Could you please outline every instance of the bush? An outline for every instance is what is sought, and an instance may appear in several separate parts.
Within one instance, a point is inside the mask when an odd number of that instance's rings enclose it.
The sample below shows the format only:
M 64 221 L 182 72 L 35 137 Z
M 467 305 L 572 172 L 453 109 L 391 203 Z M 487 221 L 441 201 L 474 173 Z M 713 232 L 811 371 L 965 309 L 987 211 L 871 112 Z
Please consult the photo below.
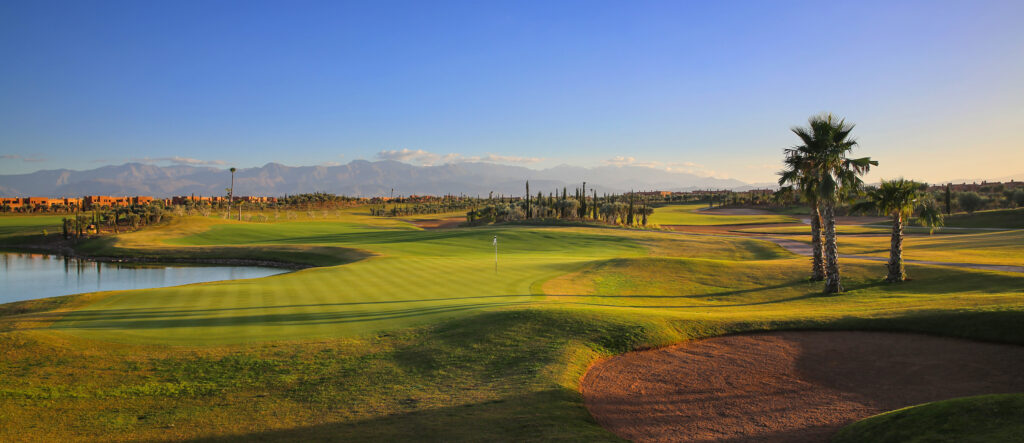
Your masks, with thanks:
M 965 192 L 958 195 L 957 200 L 960 208 L 969 213 L 972 213 L 981 208 L 984 203 L 980 195 L 974 192 Z
M 1011 202 L 1018 207 L 1024 206 L 1024 190 L 1019 189 L 1014 191 L 1010 197 Z

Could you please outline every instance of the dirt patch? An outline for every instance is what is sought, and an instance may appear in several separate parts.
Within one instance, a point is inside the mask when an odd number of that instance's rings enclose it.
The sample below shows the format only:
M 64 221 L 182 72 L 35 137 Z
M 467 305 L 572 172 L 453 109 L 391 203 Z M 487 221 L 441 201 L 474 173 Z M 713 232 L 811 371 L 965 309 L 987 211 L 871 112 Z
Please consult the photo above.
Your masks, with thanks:
M 791 223 L 775 223 L 771 224 L 744 224 L 722 225 L 660 225 L 662 228 L 675 231 L 684 232 L 710 234 L 723 234 L 743 236 L 752 236 L 765 235 L 762 233 L 738 232 L 745 229 L 761 228 L 788 227 L 799 226 L 799 224 Z M 811 235 L 809 226 L 807 229 L 807 236 Z
M 878 224 L 886 225 L 892 222 L 891 218 L 885 217 L 863 216 L 836 216 L 836 225 L 855 225 Z M 801 223 L 810 225 L 810 216 L 802 216 L 800 219 Z
M 782 332 L 713 338 L 651 351 L 628 353 L 598 362 L 584 376 L 581 385 L 587 408 L 601 425 L 623 438 L 635 441 L 722 442 L 800 442 L 827 441 L 841 426 L 878 413 L 920 403 L 963 396 L 1024 391 L 1024 347 L 918 335 L 869 332 Z
M 703 214 L 722 215 L 777 215 L 774 213 L 766 210 L 747 208 L 720 208 L 710 209 L 704 208 L 697 211 Z
M 425 229 L 449 229 L 459 227 L 467 218 L 459 216 L 461 217 L 455 217 L 435 219 L 428 219 L 406 220 L 408 222 L 418 227 Z

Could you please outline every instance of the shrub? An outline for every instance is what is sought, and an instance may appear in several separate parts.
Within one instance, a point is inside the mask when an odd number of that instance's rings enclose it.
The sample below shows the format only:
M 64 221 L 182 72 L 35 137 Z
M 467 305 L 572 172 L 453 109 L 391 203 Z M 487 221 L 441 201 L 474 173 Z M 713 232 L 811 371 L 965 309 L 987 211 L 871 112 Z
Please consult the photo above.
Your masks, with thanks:
M 960 194 L 959 193 L 957 200 L 960 207 L 962 209 L 969 213 L 972 213 L 981 208 L 984 203 L 980 195 L 974 192 L 965 192 Z

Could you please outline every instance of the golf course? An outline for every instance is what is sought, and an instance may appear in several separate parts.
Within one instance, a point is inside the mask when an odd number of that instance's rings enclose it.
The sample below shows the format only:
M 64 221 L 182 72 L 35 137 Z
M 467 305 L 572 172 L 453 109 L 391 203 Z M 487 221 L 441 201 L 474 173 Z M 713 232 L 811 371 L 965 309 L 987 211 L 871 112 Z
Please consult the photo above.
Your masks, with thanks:
M 764 223 L 803 225 L 789 216 L 708 214 L 692 205 L 678 205 L 651 219 L 663 225 L 726 226 L 729 234 L 588 226 L 497 225 L 422 230 L 416 220 L 367 216 L 361 208 L 284 221 L 242 222 L 213 217 L 184 217 L 139 231 L 86 241 L 78 249 L 100 257 L 253 258 L 300 265 L 303 269 L 258 279 L 220 281 L 154 289 L 91 293 L 0 305 L 0 441 L 83 440 L 464 440 L 483 441 L 644 439 L 613 427 L 598 409 L 587 410 L 595 394 L 581 387 L 590 371 L 619 354 L 646 356 L 644 349 L 670 349 L 717 336 L 782 331 L 863 331 L 926 334 L 933 339 L 1011 347 L 1010 365 L 1024 360 L 1024 273 L 907 264 L 908 281 L 885 284 L 883 262 L 846 258 L 841 262 L 846 292 L 827 297 L 806 276 L 810 260 L 764 238 L 772 233 L 742 234 Z M 1019 265 L 1024 262 L 1024 237 L 1019 230 L 907 235 L 905 258 Z M 1021 394 L 990 397 L 1024 385 L 1013 380 L 965 390 L 963 395 L 910 395 L 915 403 L 888 402 L 888 409 L 857 409 L 835 428 L 884 411 L 939 401 L 899 423 L 995 401 L 1021 404 Z M 1019 408 L 1004 408 L 943 432 L 944 439 L 1019 432 Z M 0 233 L 6 245 L 30 244 L 55 217 L 7 216 L 0 218 Z M 839 238 L 843 253 L 873 255 L 884 251 L 887 236 Z M 844 441 L 858 441 L 856 435 L 885 435 L 892 420 L 877 418 L 843 429 Z M 872 357 L 834 350 L 836 360 Z

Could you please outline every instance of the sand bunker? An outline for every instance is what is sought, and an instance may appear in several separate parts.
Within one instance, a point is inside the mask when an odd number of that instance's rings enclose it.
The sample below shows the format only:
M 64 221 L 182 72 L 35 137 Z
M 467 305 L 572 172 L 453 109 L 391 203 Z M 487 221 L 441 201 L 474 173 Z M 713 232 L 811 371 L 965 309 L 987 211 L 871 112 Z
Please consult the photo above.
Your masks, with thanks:
M 863 332 L 781 332 L 712 338 L 656 350 L 630 353 L 597 362 L 585 375 L 581 383 L 586 406 L 601 425 L 624 438 L 636 441 L 738 442 L 753 441 L 827 441 L 841 426 L 878 413 L 930 401 L 973 395 L 1024 391 L 1024 347 L 910 334 Z

